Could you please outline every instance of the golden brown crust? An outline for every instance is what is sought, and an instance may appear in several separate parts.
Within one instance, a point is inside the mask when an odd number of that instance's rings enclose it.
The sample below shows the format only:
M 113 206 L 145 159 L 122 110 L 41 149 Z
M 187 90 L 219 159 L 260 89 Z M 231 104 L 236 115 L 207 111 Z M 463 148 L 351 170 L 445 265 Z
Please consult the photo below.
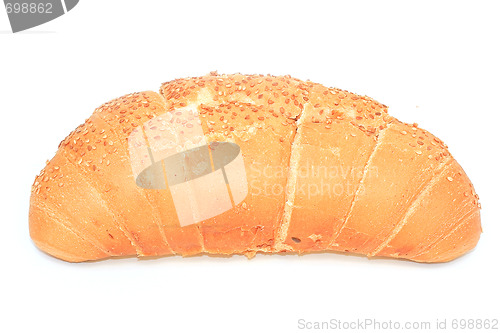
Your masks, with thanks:
M 404 124 L 396 123 L 391 123 L 380 134 L 370 157 L 363 171 L 370 171 L 361 180 L 352 205 L 342 228 L 333 241 L 334 249 L 338 249 L 369 254 L 375 251 L 388 237 L 401 220 L 412 204 L 418 197 L 426 186 L 443 166 L 446 160 L 441 154 L 449 155 L 439 147 L 433 146 L 434 138 L 424 131 Z
M 176 80 L 162 84 L 160 93 L 146 92 L 130 94 L 105 104 L 62 142 L 56 155 L 37 177 L 33 186 L 30 210 L 30 233 L 38 248 L 67 261 L 82 261 L 122 255 L 190 255 L 201 253 L 223 254 L 290 251 L 303 252 L 328 250 L 356 252 L 371 255 L 395 257 L 427 262 L 451 260 L 474 247 L 481 231 L 477 197 L 467 177 L 440 140 L 415 125 L 404 124 L 387 114 L 387 107 L 369 98 L 293 78 L 256 75 L 212 75 Z M 244 201 L 231 210 L 196 224 L 180 228 L 170 190 L 146 190 L 137 186 L 131 168 L 128 146 L 128 135 L 149 120 L 184 106 L 197 108 L 207 141 L 229 141 L 240 145 L 250 191 Z
M 367 162 L 376 143 L 375 136 L 366 135 L 357 127 L 348 122 L 335 119 L 330 125 L 336 130 L 324 130 L 325 125 L 321 123 L 305 123 L 302 127 L 302 152 L 299 162 L 299 175 L 295 184 L 297 189 L 285 244 L 297 251 L 320 251 L 329 249 L 334 236 L 339 232 L 348 213 L 363 172 L 363 167 Z

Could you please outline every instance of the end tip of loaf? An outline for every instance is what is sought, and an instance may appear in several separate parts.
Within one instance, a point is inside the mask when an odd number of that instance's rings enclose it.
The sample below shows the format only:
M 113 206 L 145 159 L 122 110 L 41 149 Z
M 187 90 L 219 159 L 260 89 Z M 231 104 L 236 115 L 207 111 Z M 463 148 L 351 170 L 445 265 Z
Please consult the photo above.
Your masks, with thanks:
M 56 258 L 69 262 L 80 262 L 100 259 L 108 257 L 110 255 L 99 249 L 66 226 L 59 216 L 53 213 L 41 203 L 35 203 L 38 201 L 37 194 L 33 194 L 31 200 L 29 216 L 29 227 L 30 237 L 38 249 Z

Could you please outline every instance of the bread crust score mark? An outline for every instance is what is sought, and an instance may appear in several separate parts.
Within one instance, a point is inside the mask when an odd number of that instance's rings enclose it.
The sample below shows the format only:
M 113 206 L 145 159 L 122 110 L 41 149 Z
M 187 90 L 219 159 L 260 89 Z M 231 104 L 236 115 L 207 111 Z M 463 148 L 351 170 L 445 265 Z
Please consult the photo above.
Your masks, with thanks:
M 37 177 L 33 185 L 30 212 L 30 232 L 35 243 L 44 251 L 67 261 L 85 261 L 119 255 L 226 254 L 240 253 L 251 257 L 258 252 L 279 252 L 344 251 L 430 262 L 451 260 L 473 248 L 481 233 L 478 198 L 468 178 L 441 141 L 415 124 L 405 124 L 388 115 L 386 106 L 366 97 L 294 78 L 252 75 L 212 75 L 176 80 L 163 84 L 159 92 L 133 93 L 100 106 L 90 118 L 63 141 L 55 157 Z M 169 191 L 143 189 L 136 186 L 130 167 L 127 138 L 134 128 L 159 115 L 185 106 L 198 110 L 206 141 L 227 141 L 240 145 L 249 183 L 249 193 L 244 201 L 231 210 L 197 224 L 179 227 Z
M 402 229 L 406 223 L 409 216 L 411 216 L 418 207 L 419 204 L 424 196 L 429 193 L 430 189 L 436 185 L 437 181 L 443 177 L 445 172 L 446 168 L 450 166 L 449 162 L 452 160 L 448 157 L 444 163 L 440 165 L 440 168 L 436 171 L 438 171 L 419 194 L 409 207 L 404 216 L 396 225 L 390 235 L 389 234 L 386 238 L 369 256 L 375 256 L 386 247 L 389 243 Z
M 164 244 L 168 249 L 167 252 L 172 251 L 170 245 L 169 245 L 163 230 L 160 226 L 161 222 L 158 216 L 159 215 L 155 207 L 150 201 L 143 189 L 137 187 L 137 191 L 150 205 L 153 212 L 154 220 L 155 225 L 158 227 L 158 231 L 162 240 Z M 142 256 L 148 255 L 140 248 L 134 239 L 130 232 L 125 225 L 118 223 L 121 230 L 123 230 L 129 239 L 131 243 L 136 249 L 137 255 Z M 119 144 L 123 147 L 124 151 L 128 149 L 127 142 L 120 137 L 113 128 L 112 124 L 108 123 L 104 117 L 99 113 L 95 113 L 95 115 L 109 126 L 109 130 L 114 133 L 119 140 Z

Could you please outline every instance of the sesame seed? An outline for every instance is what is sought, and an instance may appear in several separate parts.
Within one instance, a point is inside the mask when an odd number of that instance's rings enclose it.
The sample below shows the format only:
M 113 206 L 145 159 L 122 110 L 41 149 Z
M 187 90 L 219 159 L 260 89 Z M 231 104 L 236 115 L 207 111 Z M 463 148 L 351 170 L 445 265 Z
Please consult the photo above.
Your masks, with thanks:
M 421 155 L 422 153 L 420 150 L 416 150 L 415 152 L 416 154 Z
M 448 175 L 447 180 L 451 182 L 452 180 L 453 182 L 453 178 L 449 176 Z

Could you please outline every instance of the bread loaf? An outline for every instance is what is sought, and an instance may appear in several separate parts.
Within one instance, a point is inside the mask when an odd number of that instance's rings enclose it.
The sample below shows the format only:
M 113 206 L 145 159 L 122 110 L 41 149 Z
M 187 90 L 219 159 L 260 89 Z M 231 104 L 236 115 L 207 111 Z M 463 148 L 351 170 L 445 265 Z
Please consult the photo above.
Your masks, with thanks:
M 258 253 L 333 251 L 399 258 L 422 262 L 443 262 L 451 260 L 472 249 L 478 241 L 481 231 L 478 196 L 464 171 L 451 155 L 443 142 L 417 125 L 400 122 L 388 114 L 386 106 L 366 97 L 285 76 L 241 75 L 211 75 L 176 80 L 162 84 L 159 93 L 151 91 L 130 94 L 102 105 L 60 144 L 58 151 L 36 178 L 32 188 L 29 218 L 31 238 L 40 249 L 60 259 L 75 262 L 130 255 L 147 256 L 211 254 L 244 254 L 250 257 Z M 210 152 L 210 170 L 197 173 L 193 153 Z M 217 167 L 215 144 L 225 142 L 232 155 Z M 197 126 L 203 133 L 196 143 L 193 137 L 178 139 Z M 176 131 L 175 138 L 169 145 L 157 143 Z M 186 214 L 194 219 L 183 223 Z

